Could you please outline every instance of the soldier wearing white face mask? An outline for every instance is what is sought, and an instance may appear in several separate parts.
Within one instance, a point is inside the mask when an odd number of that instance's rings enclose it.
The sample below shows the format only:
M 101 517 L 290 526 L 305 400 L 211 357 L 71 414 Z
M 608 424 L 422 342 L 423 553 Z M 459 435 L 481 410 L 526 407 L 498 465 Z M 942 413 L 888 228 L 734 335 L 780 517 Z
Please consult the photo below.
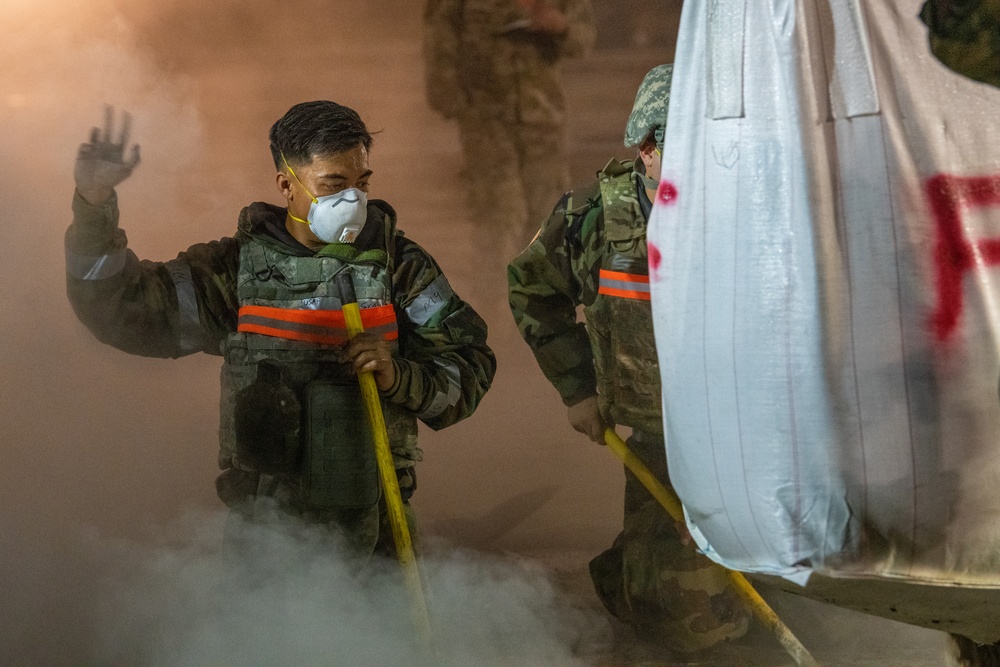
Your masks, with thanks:
M 132 354 L 176 358 L 199 351 L 223 356 L 218 495 L 240 515 L 253 520 L 272 507 L 313 522 L 338 526 L 361 553 L 393 549 L 355 373 L 371 370 L 380 393 L 403 498 L 407 502 L 415 489 L 415 464 L 422 457 L 417 445 L 417 419 L 438 430 L 472 414 L 492 380 L 496 365 L 482 320 L 452 289 L 431 256 L 396 230 L 394 210 L 382 200 L 368 200 L 370 136 L 357 113 L 332 101 L 297 104 L 273 126 L 269 135 L 278 188 L 288 207 L 256 202 L 241 211 L 235 236 L 192 246 L 167 263 L 140 261 L 127 247 L 124 231 L 119 230 L 116 187 L 138 163 L 138 146 L 126 157 L 127 123 L 118 142 L 111 138 L 111 120 L 79 149 L 73 222 L 66 235 L 68 293 L 77 315 L 100 340 Z M 366 331 L 348 342 L 337 278 L 346 273 L 352 277 Z
M 309 230 L 318 238 L 327 243 L 354 243 L 367 218 L 367 193 L 355 187 L 343 189 L 336 193 L 317 198 L 303 185 L 282 154 L 282 162 L 288 172 L 312 200 L 307 219 L 303 220 L 289 212 L 288 217 L 296 222 L 309 225 Z

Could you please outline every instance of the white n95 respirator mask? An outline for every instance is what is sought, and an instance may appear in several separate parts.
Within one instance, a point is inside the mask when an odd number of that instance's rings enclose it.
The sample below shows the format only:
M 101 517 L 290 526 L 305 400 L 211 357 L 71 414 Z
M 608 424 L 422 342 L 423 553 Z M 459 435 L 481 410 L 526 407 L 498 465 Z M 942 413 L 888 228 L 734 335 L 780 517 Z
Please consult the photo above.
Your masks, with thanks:
M 316 237 L 327 243 L 341 242 L 346 243 L 353 243 L 367 220 L 367 194 L 356 188 L 348 188 L 337 193 L 317 198 L 301 182 L 285 160 L 286 168 L 312 200 L 306 221 L 289 213 L 289 217 L 298 222 L 309 225 L 310 229 Z
M 364 225 L 367 217 L 367 194 L 356 188 L 350 188 L 334 194 L 313 199 L 308 215 L 308 219 L 303 221 L 291 216 L 295 220 L 309 224 L 312 232 L 321 240 L 328 243 L 338 242 L 353 243 Z

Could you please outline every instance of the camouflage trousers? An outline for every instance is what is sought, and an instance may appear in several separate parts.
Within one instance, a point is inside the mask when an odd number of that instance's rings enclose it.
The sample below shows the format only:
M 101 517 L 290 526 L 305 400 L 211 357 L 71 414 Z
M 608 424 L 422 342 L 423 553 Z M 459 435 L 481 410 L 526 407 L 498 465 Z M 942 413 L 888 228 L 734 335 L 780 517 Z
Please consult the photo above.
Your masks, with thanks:
M 565 142 L 565 128 L 561 125 L 538 125 L 507 122 L 466 109 L 459 117 L 459 130 L 464 161 L 464 173 L 467 208 L 472 221 L 480 260 L 496 257 L 502 260 L 501 273 L 508 261 L 526 247 L 536 232 L 568 187 L 569 179 Z M 505 284 L 504 276 L 500 275 L 501 284 Z
M 637 478 L 627 471 L 624 507 L 624 526 L 611 547 L 590 562 L 590 573 L 598 596 L 611 614 L 634 628 L 640 637 L 659 643 L 678 653 L 692 653 L 743 635 L 748 630 L 749 616 L 730 588 L 725 571 L 690 546 L 683 545 L 673 521 Z M 628 445 L 662 484 L 670 486 L 662 437 L 642 433 L 629 438 Z
M 360 508 L 314 508 L 302 503 L 299 483 L 296 476 L 281 474 L 271 475 L 229 468 L 216 479 L 217 494 L 230 509 L 231 524 L 250 523 L 265 523 L 290 517 L 303 523 L 328 529 L 344 546 L 348 554 L 364 559 L 374 555 L 396 558 L 396 549 L 383 493 L 375 506 Z M 416 549 L 416 517 L 409 500 L 416 488 L 416 479 L 414 467 L 397 469 L 405 517 Z

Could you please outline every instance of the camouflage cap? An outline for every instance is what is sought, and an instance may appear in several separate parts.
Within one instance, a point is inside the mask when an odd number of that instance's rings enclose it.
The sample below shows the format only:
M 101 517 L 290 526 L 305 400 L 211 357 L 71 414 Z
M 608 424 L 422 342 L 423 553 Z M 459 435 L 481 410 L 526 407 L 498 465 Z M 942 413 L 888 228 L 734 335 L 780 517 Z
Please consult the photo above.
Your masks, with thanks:
M 673 68 L 673 64 L 663 64 L 655 67 L 647 73 L 639 88 L 625 131 L 624 143 L 625 147 L 635 147 L 642 143 L 651 132 L 655 132 L 657 144 L 662 148 L 663 138 L 669 102 Z

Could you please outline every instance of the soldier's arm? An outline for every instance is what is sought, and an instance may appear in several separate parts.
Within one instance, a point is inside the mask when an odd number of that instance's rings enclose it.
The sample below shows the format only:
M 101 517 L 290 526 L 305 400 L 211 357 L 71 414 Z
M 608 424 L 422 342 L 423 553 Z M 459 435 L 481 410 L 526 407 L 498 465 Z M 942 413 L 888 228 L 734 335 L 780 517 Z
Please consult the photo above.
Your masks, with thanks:
M 596 290 L 593 275 L 600 248 L 594 247 L 595 227 L 600 223 L 599 208 L 588 202 L 573 214 L 567 213 L 567 208 L 572 208 L 570 195 L 566 195 L 544 224 L 535 240 L 508 266 L 508 291 L 511 310 L 522 336 L 531 348 L 542 371 L 559 393 L 564 403 L 570 406 L 596 394 L 596 382 L 590 343 L 583 323 L 577 321 L 577 305 L 592 303 Z
M 234 291 L 237 253 L 235 239 L 193 246 L 169 262 L 142 261 L 128 248 L 126 235 L 118 226 L 119 213 L 116 194 L 99 206 L 91 205 L 76 192 L 73 202 L 73 222 L 65 235 L 67 294 L 77 316 L 99 340 L 129 353 L 155 357 L 177 357 L 200 351 L 219 354 L 219 343 L 235 326 Z
M 455 294 L 435 261 L 417 244 L 401 237 L 397 249 L 397 264 L 393 274 L 394 296 L 400 333 L 400 352 L 395 361 L 397 369 L 394 385 L 382 393 L 389 400 L 408 409 L 431 428 L 438 429 L 451 425 L 472 414 L 491 384 L 496 370 L 496 359 L 486 340 L 486 324 L 472 307 Z
M 464 103 L 464 96 L 459 85 L 458 72 L 458 48 L 462 26 L 462 0 L 427 0 L 424 16 L 423 52 L 425 69 L 425 83 L 427 100 L 431 108 L 448 118 L 454 117 Z

